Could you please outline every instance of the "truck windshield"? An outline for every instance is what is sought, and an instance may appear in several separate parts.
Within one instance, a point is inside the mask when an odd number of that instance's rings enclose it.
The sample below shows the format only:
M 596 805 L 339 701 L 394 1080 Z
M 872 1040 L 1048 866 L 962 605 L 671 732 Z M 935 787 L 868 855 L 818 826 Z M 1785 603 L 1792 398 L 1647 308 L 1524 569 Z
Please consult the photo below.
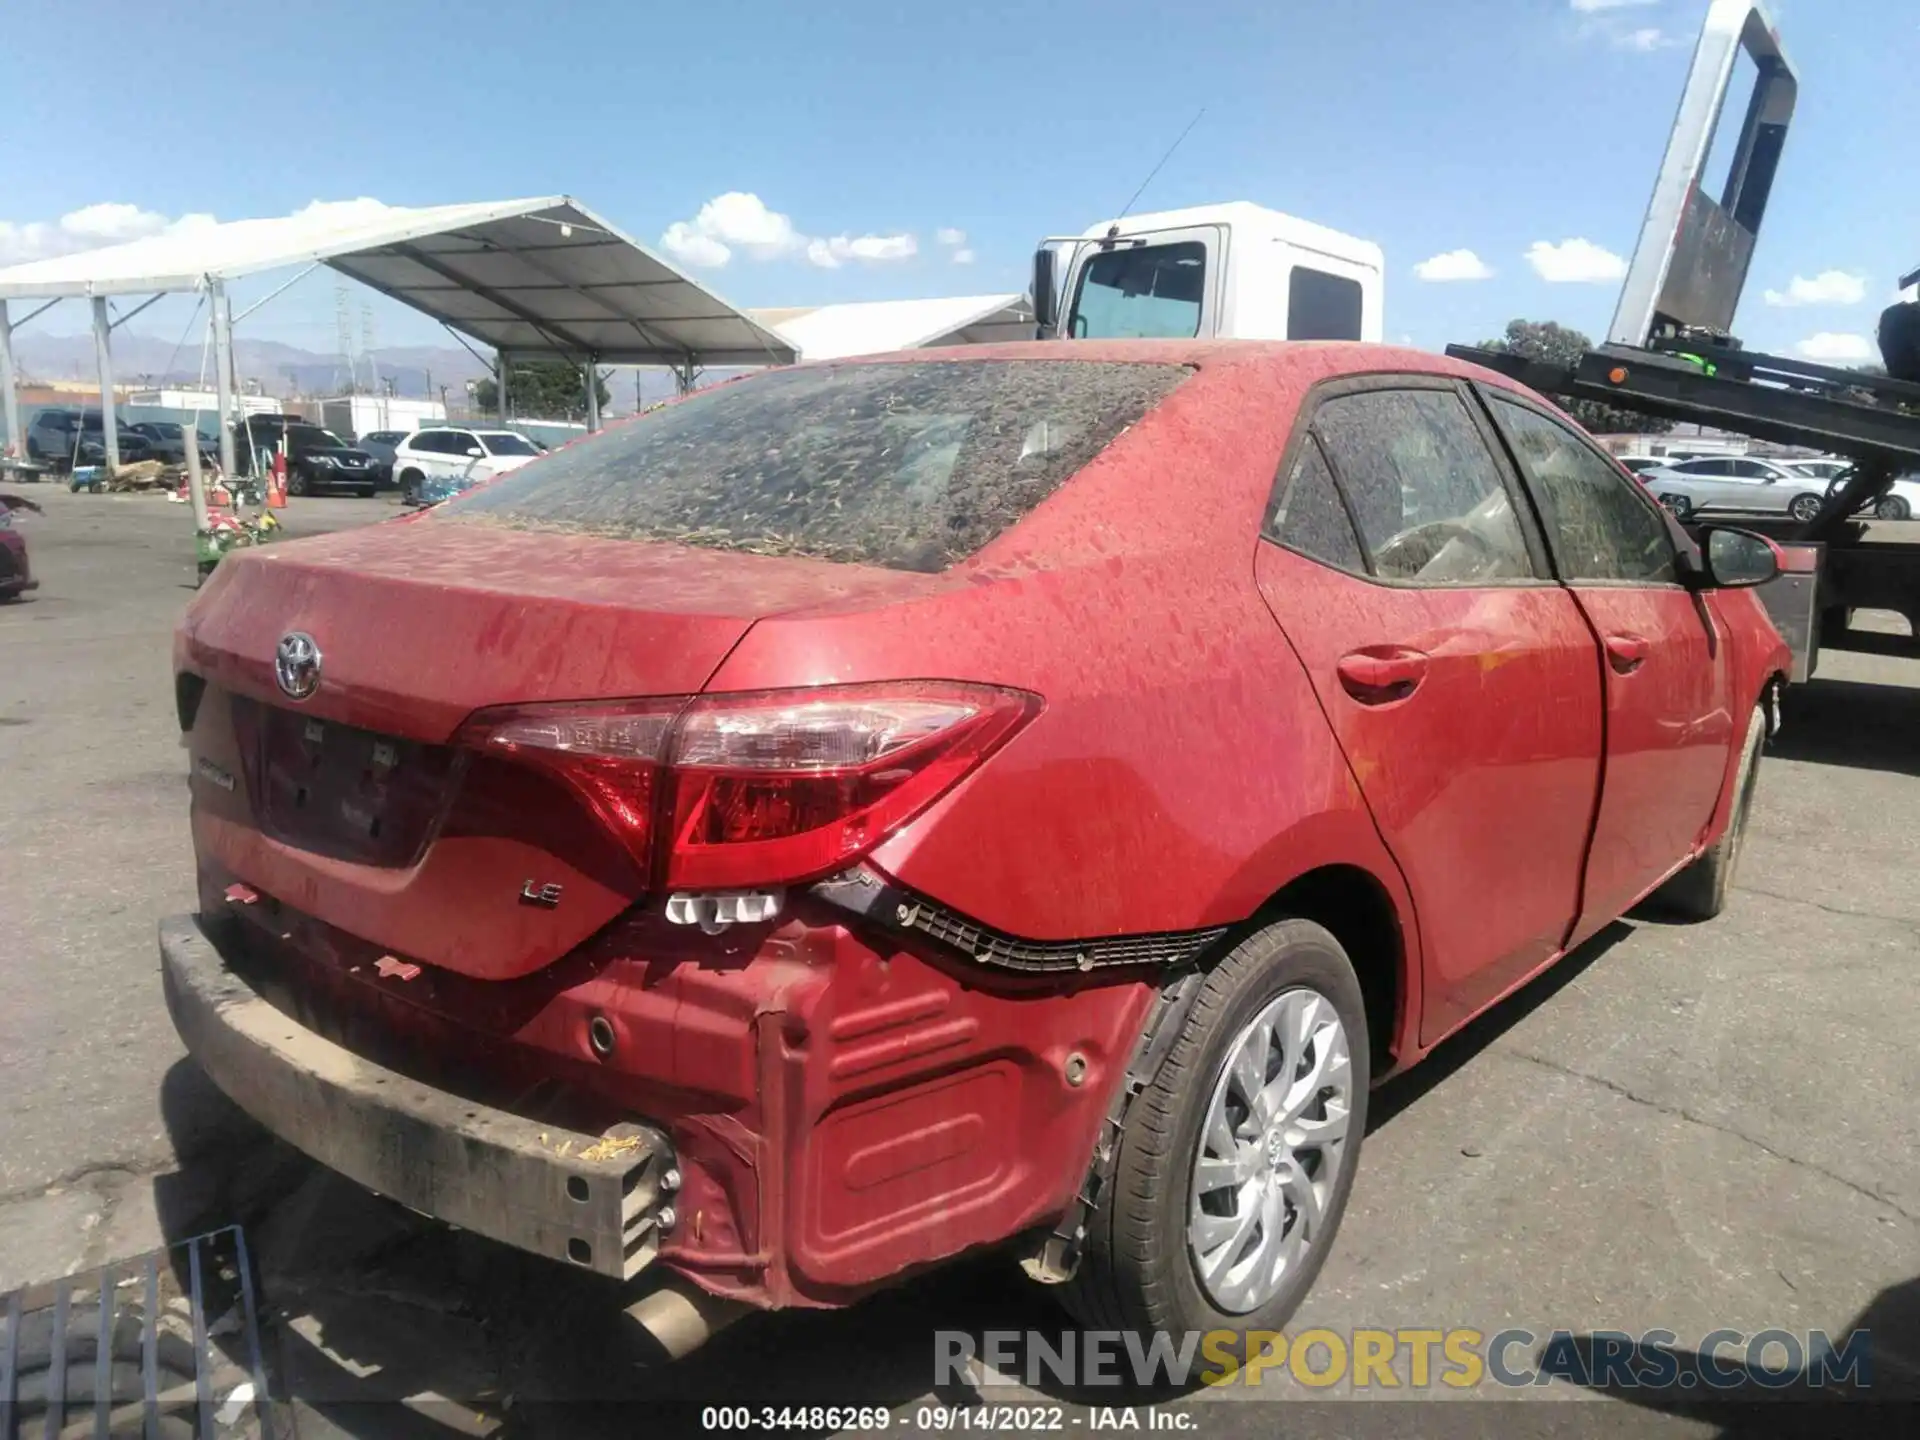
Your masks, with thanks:
M 1206 245 L 1201 241 L 1109 250 L 1094 254 L 1082 267 L 1068 334 L 1077 339 L 1126 338 L 1192 338 L 1199 333 L 1206 276 Z

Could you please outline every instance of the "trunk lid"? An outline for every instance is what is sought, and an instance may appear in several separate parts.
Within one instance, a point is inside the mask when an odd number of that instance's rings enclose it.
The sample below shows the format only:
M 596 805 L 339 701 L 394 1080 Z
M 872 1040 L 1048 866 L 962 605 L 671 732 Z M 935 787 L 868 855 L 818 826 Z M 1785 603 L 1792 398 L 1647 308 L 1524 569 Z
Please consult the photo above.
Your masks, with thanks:
M 935 578 L 817 562 L 523 531 L 426 514 L 340 534 L 230 554 L 190 608 L 176 642 L 176 668 L 195 676 L 190 732 L 195 833 L 203 864 L 298 910 L 410 959 L 486 979 L 524 975 L 561 957 L 644 895 L 649 879 L 571 790 L 549 776 L 449 743 L 472 712 L 497 705 L 696 694 L 757 618 L 798 608 L 911 594 L 939 583 Z M 319 653 L 318 688 L 294 700 L 275 680 L 275 648 L 291 633 L 307 635 Z

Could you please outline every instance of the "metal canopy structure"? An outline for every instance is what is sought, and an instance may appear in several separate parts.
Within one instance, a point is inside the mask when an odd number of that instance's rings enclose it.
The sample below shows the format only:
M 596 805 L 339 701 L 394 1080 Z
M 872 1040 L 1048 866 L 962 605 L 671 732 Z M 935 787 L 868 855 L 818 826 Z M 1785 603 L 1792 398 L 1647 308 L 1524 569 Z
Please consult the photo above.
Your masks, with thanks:
M 798 358 L 793 343 L 701 286 L 569 196 L 500 202 L 406 209 L 383 207 L 362 214 L 330 206 L 290 217 L 211 224 L 121 245 L 0 269 L 0 386 L 5 388 L 8 445 L 20 440 L 14 405 L 8 300 L 91 298 L 100 357 L 104 437 L 115 452 L 107 297 L 205 291 L 212 300 L 224 436 L 231 407 L 231 314 L 225 298 L 228 281 L 303 264 L 324 264 L 496 350 L 503 379 L 511 361 L 560 357 L 580 365 L 670 366 L 686 385 L 700 367 L 787 364 Z
M 972 344 L 1033 338 L 1033 310 L 1022 295 L 1007 294 L 933 299 L 851 303 L 808 308 L 762 309 L 748 312 L 757 322 L 773 328 L 798 348 L 801 360 L 822 360 L 940 345 Z

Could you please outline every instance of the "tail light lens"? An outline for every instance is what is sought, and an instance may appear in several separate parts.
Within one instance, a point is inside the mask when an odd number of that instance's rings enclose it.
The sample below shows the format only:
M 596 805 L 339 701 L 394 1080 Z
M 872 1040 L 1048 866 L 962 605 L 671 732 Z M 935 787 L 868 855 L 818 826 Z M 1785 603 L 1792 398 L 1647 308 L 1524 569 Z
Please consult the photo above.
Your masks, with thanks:
M 674 889 L 731 889 L 799 883 L 841 870 L 924 810 L 1014 735 L 1041 708 L 1038 697 L 1020 691 L 944 682 L 915 682 L 590 705 L 520 707 L 482 712 L 469 723 L 462 743 L 549 771 L 568 783 L 653 875 Z
M 596 816 L 624 844 L 646 874 L 651 874 L 654 822 L 663 754 L 672 722 L 685 704 L 684 699 L 603 704 L 509 707 L 482 711 L 470 720 L 456 743 L 549 773 L 570 787 Z

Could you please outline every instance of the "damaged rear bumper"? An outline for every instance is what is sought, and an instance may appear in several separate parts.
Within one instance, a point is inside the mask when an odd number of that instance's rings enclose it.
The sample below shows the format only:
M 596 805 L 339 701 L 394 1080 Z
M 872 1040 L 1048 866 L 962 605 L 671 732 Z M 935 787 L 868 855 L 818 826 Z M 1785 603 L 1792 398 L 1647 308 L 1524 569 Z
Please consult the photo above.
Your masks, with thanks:
M 663 1233 L 673 1225 L 672 1188 L 677 1182 L 669 1137 L 651 1126 L 624 1125 L 604 1137 L 568 1131 L 434 1088 L 337 1045 L 269 1003 L 228 963 L 215 938 L 196 916 L 162 920 L 159 935 L 165 995 L 175 1025 L 192 1056 L 224 1092 L 271 1132 L 333 1170 L 420 1213 L 529 1252 L 625 1281 L 656 1259 Z

